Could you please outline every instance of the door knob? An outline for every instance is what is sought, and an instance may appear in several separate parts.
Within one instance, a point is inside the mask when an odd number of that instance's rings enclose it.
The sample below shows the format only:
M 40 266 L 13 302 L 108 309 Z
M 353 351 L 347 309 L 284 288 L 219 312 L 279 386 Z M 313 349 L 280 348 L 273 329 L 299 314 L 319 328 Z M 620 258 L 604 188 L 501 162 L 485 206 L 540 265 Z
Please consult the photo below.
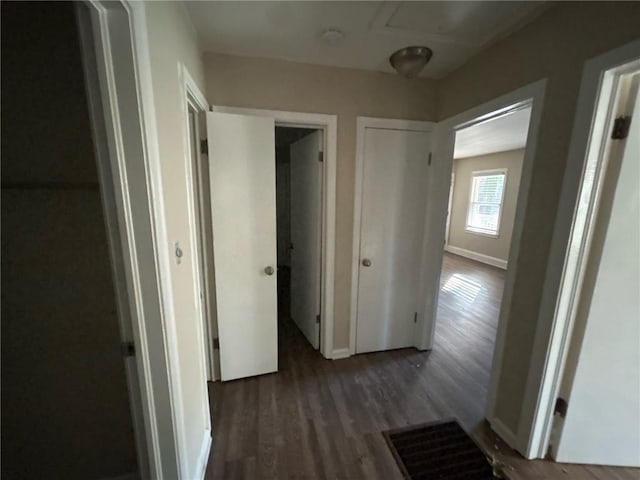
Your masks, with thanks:
M 274 268 L 271 266 L 266 266 L 264 270 L 265 273 L 270 276 L 273 275 L 274 271 Z
M 372 263 L 370 259 L 365 258 L 365 259 L 362 260 L 362 265 L 366 267 L 370 267 Z

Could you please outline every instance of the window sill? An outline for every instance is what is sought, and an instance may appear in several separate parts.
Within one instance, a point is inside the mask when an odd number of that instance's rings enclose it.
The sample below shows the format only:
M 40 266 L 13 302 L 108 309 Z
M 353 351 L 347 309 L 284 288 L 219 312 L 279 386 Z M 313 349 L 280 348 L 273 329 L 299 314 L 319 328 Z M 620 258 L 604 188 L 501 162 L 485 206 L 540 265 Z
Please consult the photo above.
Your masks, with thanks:
M 465 232 L 470 234 L 487 237 L 497 239 L 495 238 L 499 238 L 499 232 L 495 233 L 495 234 L 487 232 L 480 231 L 468 228 L 465 228 Z

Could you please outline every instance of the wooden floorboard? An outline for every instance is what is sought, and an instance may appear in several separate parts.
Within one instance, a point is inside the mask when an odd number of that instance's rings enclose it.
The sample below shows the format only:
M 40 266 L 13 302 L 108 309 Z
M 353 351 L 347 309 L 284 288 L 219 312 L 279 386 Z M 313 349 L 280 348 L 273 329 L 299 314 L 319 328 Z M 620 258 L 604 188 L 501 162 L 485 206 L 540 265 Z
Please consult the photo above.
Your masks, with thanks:
M 483 418 L 504 278 L 502 270 L 446 253 L 444 261 L 434 349 L 428 353 L 407 349 L 359 355 L 340 360 L 326 360 L 313 349 L 293 324 L 287 320 L 286 305 L 280 301 L 282 318 L 279 323 L 279 373 L 209 385 L 214 437 L 212 450 L 206 474 L 206 479 L 365 479 L 398 480 L 402 477 L 381 432 L 389 429 L 455 417 L 486 451 L 500 462 L 511 480 L 531 480 L 559 478 L 569 480 L 640 479 L 639 471 L 634 469 L 556 464 L 548 461 L 527 461 L 509 448 L 490 430 Z

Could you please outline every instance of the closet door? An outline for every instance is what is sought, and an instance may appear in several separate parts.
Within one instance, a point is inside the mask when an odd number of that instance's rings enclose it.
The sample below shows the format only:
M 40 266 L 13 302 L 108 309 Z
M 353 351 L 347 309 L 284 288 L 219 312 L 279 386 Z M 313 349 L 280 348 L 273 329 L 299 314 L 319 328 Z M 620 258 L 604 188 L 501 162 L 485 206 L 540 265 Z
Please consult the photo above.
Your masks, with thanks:
M 364 163 L 363 180 L 356 344 L 356 353 L 402 348 L 414 345 L 414 326 L 421 307 L 419 290 L 426 207 L 428 164 L 431 136 L 429 132 L 373 128 L 366 128 L 364 142 Z

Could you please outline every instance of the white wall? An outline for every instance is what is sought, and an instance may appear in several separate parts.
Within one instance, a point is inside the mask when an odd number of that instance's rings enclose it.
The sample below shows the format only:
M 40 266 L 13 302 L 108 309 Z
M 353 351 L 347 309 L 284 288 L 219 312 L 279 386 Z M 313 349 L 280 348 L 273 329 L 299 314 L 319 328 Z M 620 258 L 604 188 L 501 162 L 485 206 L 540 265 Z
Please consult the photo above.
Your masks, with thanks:
M 505 268 L 508 259 L 521 174 L 524 149 L 516 150 L 454 160 L 453 170 L 455 177 L 450 222 L 449 236 L 447 246 L 449 251 Z M 493 237 L 466 231 L 465 227 L 473 172 L 480 170 L 493 170 L 503 168 L 507 170 L 507 175 L 499 233 L 498 237 Z M 471 254 L 477 254 L 474 258 Z
M 198 294 L 194 282 L 197 277 L 194 262 L 195 258 L 191 246 L 196 244 L 188 204 L 186 157 L 188 141 L 186 136 L 183 92 L 179 75 L 180 64 L 184 65 L 197 84 L 204 90 L 204 78 L 202 61 L 194 28 L 182 4 L 177 2 L 149 2 L 144 5 L 146 13 L 155 109 L 158 134 L 166 226 L 172 259 L 170 277 L 174 311 L 168 313 L 175 325 L 175 338 L 177 349 L 178 391 L 172 400 L 178 421 L 178 438 L 182 437 L 182 477 L 190 480 L 201 475 L 198 471 L 209 436 L 210 421 L 206 385 L 206 373 L 203 352 L 202 328 L 198 308 Z M 173 260 L 173 243 L 179 241 L 184 253 L 180 264 Z
M 568 410 L 557 447 L 556 459 L 561 462 L 635 466 L 640 467 L 640 164 L 637 159 L 640 148 L 640 94 L 636 101 L 634 122 L 616 182 L 617 165 L 612 165 L 607 173 L 608 177 L 614 176 L 611 211 L 607 219 L 608 200 L 605 186 L 602 211 L 599 215 L 576 323 L 576 329 L 571 348 L 578 351 L 577 358 L 568 361 L 568 368 L 576 370 L 565 373 L 570 383 L 564 386 L 568 402 Z

